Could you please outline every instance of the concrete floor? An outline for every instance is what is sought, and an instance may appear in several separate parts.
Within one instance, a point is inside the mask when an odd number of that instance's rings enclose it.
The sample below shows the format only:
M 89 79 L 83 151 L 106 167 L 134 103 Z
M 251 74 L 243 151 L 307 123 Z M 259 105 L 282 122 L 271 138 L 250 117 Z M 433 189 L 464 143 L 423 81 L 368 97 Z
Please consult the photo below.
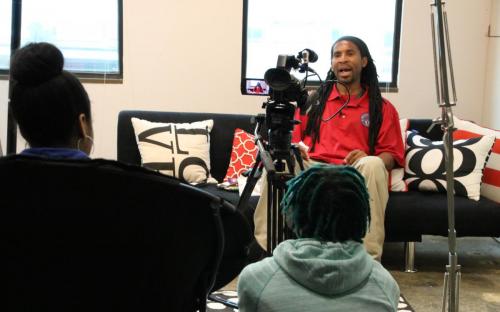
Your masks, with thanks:
M 448 241 L 446 237 L 424 236 L 422 243 L 416 243 L 416 254 L 415 263 L 418 273 L 408 273 L 402 272 L 404 265 L 404 254 L 403 243 L 386 243 L 382 263 L 388 269 L 398 282 L 401 292 L 416 311 L 441 311 L 442 307 L 444 274 L 448 260 Z M 457 246 L 458 262 L 461 266 L 461 278 L 459 298 L 459 311 L 476 312 L 476 311 L 487 312 L 500 312 L 500 244 L 491 238 L 457 238 Z
M 448 241 L 446 237 L 424 236 L 422 243 L 416 243 L 416 254 L 415 263 L 418 273 L 404 273 L 404 248 L 402 243 L 385 243 L 382 263 L 391 273 L 398 283 L 402 293 L 416 312 L 442 311 L 443 285 L 445 268 L 448 263 Z M 500 312 L 500 244 L 491 238 L 484 238 L 458 238 L 457 243 L 458 264 L 460 264 L 462 273 L 460 286 L 459 307 L 459 312 Z M 236 290 L 236 279 L 223 289 L 227 290 Z

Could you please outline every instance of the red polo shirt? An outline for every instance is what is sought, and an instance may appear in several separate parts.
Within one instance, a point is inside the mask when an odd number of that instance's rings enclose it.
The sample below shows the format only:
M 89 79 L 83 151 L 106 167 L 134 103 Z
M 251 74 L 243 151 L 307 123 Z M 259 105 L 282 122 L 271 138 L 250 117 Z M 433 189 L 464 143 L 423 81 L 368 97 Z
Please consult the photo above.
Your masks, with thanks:
M 361 97 L 351 97 L 350 101 L 340 114 L 328 121 L 321 121 L 319 142 L 316 142 L 314 151 L 309 153 L 310 158 L 324 162 L 336 164 L 342 164 L 344 159 L 348 153 L 356 149 L 361 150 L 369 155 L 369 100 L 368 93 L 366 90 Z M 375 148 L 375 155 L 385 152 L 390 153 L 399 166 L 404 166 L 404 148 L 402 140 L 398 114 L 395 108 L 388 100 L 384 99 L 382 110 L 383 119 Z M 325 109 L 323 113 L 323 120 L 327 120 L 331 116 L 345 103 L 347 96 L 340 95 L 335 85 L 327 101 Z M 307 146 L 312 147 L 312 137 L 303 135 L 306 128 L 308 116 L 299 114 L 298 108 L 295 113 L 295 119 L 300 120 L 301 124 L 295 126 L 293 133 L 292 142 L 299 142 L 302 140 Z

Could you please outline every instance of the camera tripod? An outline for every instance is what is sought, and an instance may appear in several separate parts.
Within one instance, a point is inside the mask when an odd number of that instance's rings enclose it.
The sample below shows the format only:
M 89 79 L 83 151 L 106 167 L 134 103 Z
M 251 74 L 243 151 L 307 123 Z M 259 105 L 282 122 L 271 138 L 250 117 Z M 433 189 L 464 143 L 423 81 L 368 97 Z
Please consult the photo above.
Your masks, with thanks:
M 277 151 L 271 146 L 266 147 L 259 133 L 262 122 L 264 117 L 260 115 L 256 119 L 256 128 L 255 133 L 256 143 L 258 150 L 256 161 L 247 177 L 247 182 L 241 196 L 237 206 L 238 210 L 242 209 L 248 202 L 250 196 L 256 184 L 258 179 L 262 177 L 263 169 L 266 169 L 267 189 L 267 253 L 271 254 L 275 247 L 281 242 L 291 236 L 291 233 L 285 225 L 284 217 L 280 212 L 280 204 L 286 191 L 286 182 L 295 176 L 295 162 L 299 163 L 300 171 L 304 170 L 303 162 L 298 149 L 290 144 L 289 149 Z M 272 149 L 270 153 L 268 149 Z

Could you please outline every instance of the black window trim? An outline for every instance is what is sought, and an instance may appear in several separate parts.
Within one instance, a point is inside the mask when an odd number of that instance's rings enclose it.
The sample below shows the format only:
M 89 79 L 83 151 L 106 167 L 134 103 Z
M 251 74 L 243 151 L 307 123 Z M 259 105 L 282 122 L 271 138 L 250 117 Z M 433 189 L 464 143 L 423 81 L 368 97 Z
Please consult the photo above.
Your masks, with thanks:
M 380 82 L 379 86 L 382 92 L 398 92 L 399 58 L 400 57 L 401 41 L 402 16 L 403 12 L 403 0 L 395 0 L 395 10 L 393 42 L 392 68 L 391 81 L 389 82 Z M 247 50 L 248 14 L 248 0 L 243 0 L 243 4 L 242 51 L 241 76 L 241 84 L 240 86 L 242 94 L 246 94 L 251 95 L 251 94 L 246 93 L 246 80 L 261 80 L 262 78 L 258 78 L 246 77 Z M 319 85 L 319 82 L 315 81 L 309 81 L 308 86 L 314 87 Z
M 70 71 L 78 77 L 82 82 L 95 83 L 123 83 L 123 4 L 123 0 L 116 0 L 118 3 L 118 41 L 119 73 L 91 73 L 74 71 Z M 11 49 L 12 51 L 12 46 L 19 47 L 21 22 L 20 21 L 22 12 L 22 0 L 12 0 L 12 5 L 11 42 Z M 0 80 L 9 80 L 9 69 L 0 69 Z

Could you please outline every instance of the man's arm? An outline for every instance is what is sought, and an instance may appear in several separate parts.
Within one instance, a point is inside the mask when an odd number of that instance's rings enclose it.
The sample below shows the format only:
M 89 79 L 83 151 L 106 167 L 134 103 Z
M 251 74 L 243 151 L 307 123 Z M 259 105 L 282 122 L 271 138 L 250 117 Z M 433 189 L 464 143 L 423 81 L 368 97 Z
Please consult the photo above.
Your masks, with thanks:
M 387 170 L 389 171 L 394 168 L 395 164 L 395 162 L 394 158 L 391 153 L 385 152 L 383 152 L 378 155 L 377 156 L 382 159 Z
M 382 124 L 378 134 L 377 141 L 374 154 L 378 156 L 383 160 L 385 165 L 388 170 L 392 169 L 397 166 L 404 166 L 405 149 L 404 142 L 406 137 L 405 132 L 402 133 L 400 126 L 400 121 L 399 116 L 394 106 L 388 101 L 384 99 L 383 111 L 382 109 L 383 119 Z

